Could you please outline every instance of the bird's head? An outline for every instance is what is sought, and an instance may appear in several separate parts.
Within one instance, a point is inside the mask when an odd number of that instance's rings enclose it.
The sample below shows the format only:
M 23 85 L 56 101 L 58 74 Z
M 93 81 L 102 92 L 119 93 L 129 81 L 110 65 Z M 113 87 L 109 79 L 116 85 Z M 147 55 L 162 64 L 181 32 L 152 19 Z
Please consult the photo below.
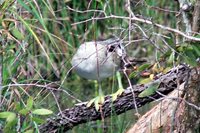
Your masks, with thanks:
M 107 45 L 107 52 L 109 53 L 113 52 L 111 53 L 115 52 L 119 57 L 122 57 L 126 55 L 126 51 L 123 45 L 123 41 L 121 39 L 115 37 L 111 38 L 102 42 L 105 42 L 103 44 Z

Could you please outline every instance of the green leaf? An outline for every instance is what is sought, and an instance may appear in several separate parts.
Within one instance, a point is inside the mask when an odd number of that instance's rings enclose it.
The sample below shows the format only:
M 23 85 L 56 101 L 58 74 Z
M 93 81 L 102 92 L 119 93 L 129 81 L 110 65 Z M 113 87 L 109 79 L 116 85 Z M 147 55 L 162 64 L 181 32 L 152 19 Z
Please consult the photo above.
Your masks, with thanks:
M 141 84 L 145 84 L 151 82 L 153 80 L 150 78 L 146 78 L 144 79 L 140 79 L 139 82 Z
M 14 28 L 11 32 L 11 33 L 15 38 L 19 40 L 23 40 L 24 39 L 24 35 L 16 28 Z
M 194 36 L 197 38 L 200 38 L 200 35 L 198 34 Z
M 197 55 L 200 57 L 200 46 L 198 46 L 192 45 L 193 48 Z
M 32 120 L 38 124 L 44 123 L 46 121 L 37 117 L 32 117 Z
M 141 97 L 146 97 L 151 95 L 155 93 L 158 88 L 160 84 L 161 83 L 154 83 L 146 89 L 137 96 L 139 97 L 143 98 Z
M 32 129 L 30 129 L 25 132 L 23 133 L 34 133 L 34 130 Z
M 15 120 L 16 116 L 16 114 L 12 112 L 1 112 L 0 114 L 0 118 L 3 118 L 7 120 L 5 121 L 9 122 L 6 124 L 11 123 Z
M 183 46 L 179 46 L 175 49 L 179 52 L 183 52 L 184 51 L 184 47 Z
M 142 71 L 146 69 L 152 65 L 149 64 L 145 64 L 141 65 L 138 69 L 138 71 Z
M 11 113 L 7 118 L 6 121 L 9 122 L 13 122 L 15 120 L 16 116 L 16 114 L 15 113 Z
M 33 97 L 30 96 L 28 100 L 27 101 L 27 108 L 31 110 L 33 106 L 33 101 L 34 103 Z
M 8 133 L 12 133 L 10 132 L 14 133 L 14 131 L 16 131 L 17 122 L 16 115 L 14 116 L 15 115 L 11 116 L 13 115 L 9 116 L 11 118 L 8 118 L 7 122 L 4 127 L 3 132 Z
M 173 62 L 175 59 L 175 55 L 174 51 L 172 51 L 169 57 L 168 62 L 169 63 L 173 63 Z
M 1 112 L 0 114 L 0 118 L 8 118 L 10 114 L 11 115 L 14 114 L 12 113 L 14 112 Z
M 53 113 L 53 111 L 47 109 L 41 108 L 43 109 L 36 109 L 31 113 L 38 115 L 48 115 Z
M 191 58 L 186 56 L 185 58 L 184 56 L 184 61 L 188 64 L 192 66 L 197 66 L 197 63 L 195 59 Z
M 129 75 L 129 78 L 135 78 L 138 74 L 139 73 L 134 71 L 130 73 L 132 74 Z
M 23 115 L 27 115 L 28 114 L 30 110 L 26 108 L 19 111 L 19 113 Z

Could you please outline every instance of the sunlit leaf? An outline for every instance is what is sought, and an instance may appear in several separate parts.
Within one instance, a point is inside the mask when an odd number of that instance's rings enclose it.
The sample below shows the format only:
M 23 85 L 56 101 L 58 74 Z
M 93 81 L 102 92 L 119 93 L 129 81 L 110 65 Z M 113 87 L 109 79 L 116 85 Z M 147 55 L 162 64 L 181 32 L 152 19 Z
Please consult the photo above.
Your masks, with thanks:
M 1 112 L 0 114 L 0 118 L 2 118 L 7 119 L 5 120 L 9 123 L 8 124 L 13 122 L 15 120 L 16 116 L 16 114 L 12 112 Z
M 33 105 L 33 97 L 29 97 L 27 101 L 27 107 L 28 109 L 32 109 Z
M 152 68 L 153 73 L 158 73 L 163 71 L 164 69 L 164 68 L 159 66 L 158 63 L 155 63 Z
M 146 79 L 142 79 L 138 82 L 141 84 L 145 84 L 151 82 L 153 80 L 150 78 L 144 78 Z
M 8 116 L 13 114 L 13 112 L 0 112 L 0 118 L 7 118 Z
M 38 115 L 48 115 L 54 113 L 50 110 L 46 109 L 42 108 L 43 109 L 36 109 L 31 113 Z
M 152 74 L 148 77 L 152 80 L 154 79 L 154 74 Z
M 16 116 L 16 114 L 15 113 L 11 113 L 7 118 L 6 120 L 7 122 L 11 122 L 15 120 Z

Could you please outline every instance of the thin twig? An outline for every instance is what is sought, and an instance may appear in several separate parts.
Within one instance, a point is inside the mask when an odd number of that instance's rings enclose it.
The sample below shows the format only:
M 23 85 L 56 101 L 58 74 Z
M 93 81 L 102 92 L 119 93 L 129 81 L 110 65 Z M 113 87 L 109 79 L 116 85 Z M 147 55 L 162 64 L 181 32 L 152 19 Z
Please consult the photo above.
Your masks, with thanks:
M 27 86 L 33 86 L 43 88 L 45 88 L 49 90 L 56 91 L 61 91 L 65 93 L 69 96 L 74 99 L 78 102 L 83 102 L 72 95 L 70 94 L 69 94 L 66 90 L 49 87 L 48 85 L 33 84 L 32 83 L 28 84 L 21 84 L 15 83 L 17 84 L 9 84 L 2 87 L 2 89 L 6 87 L 12 87 Z
M 131 20 L 129 19 L 136 21 L 147 24 L 155 26 L 164 30 L 166 30 L 180 35 L 188 39 L 188 40 L 200 42 L 200 38 L 198 38 L 188 35 L 183 32 L 176 29 L 174 29 L 170 27 L 166 26 L 156 23 L 152 22 L 152 21 L 141 18 L 139 18 L 135 16 L 131 18 L 129 17 L 120 16 L 114 15 L 109 15 L 111 16 L 99 17 L 93 17 L 89 19 L 82 21 L 77 22 L 72 24 L 72 25 L 76 25 L 84 23 L 95 20 L 111 19 L 122 19 Z

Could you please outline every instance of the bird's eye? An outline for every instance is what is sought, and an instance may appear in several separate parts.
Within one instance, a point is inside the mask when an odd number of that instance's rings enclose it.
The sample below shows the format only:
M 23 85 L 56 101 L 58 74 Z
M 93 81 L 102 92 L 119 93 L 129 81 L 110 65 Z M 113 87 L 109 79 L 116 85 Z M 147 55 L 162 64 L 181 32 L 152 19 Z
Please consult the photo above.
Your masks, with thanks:
M 111 45 L 108 49 L 108 52 L 114 52 L 115 50 L 115 46 Z

